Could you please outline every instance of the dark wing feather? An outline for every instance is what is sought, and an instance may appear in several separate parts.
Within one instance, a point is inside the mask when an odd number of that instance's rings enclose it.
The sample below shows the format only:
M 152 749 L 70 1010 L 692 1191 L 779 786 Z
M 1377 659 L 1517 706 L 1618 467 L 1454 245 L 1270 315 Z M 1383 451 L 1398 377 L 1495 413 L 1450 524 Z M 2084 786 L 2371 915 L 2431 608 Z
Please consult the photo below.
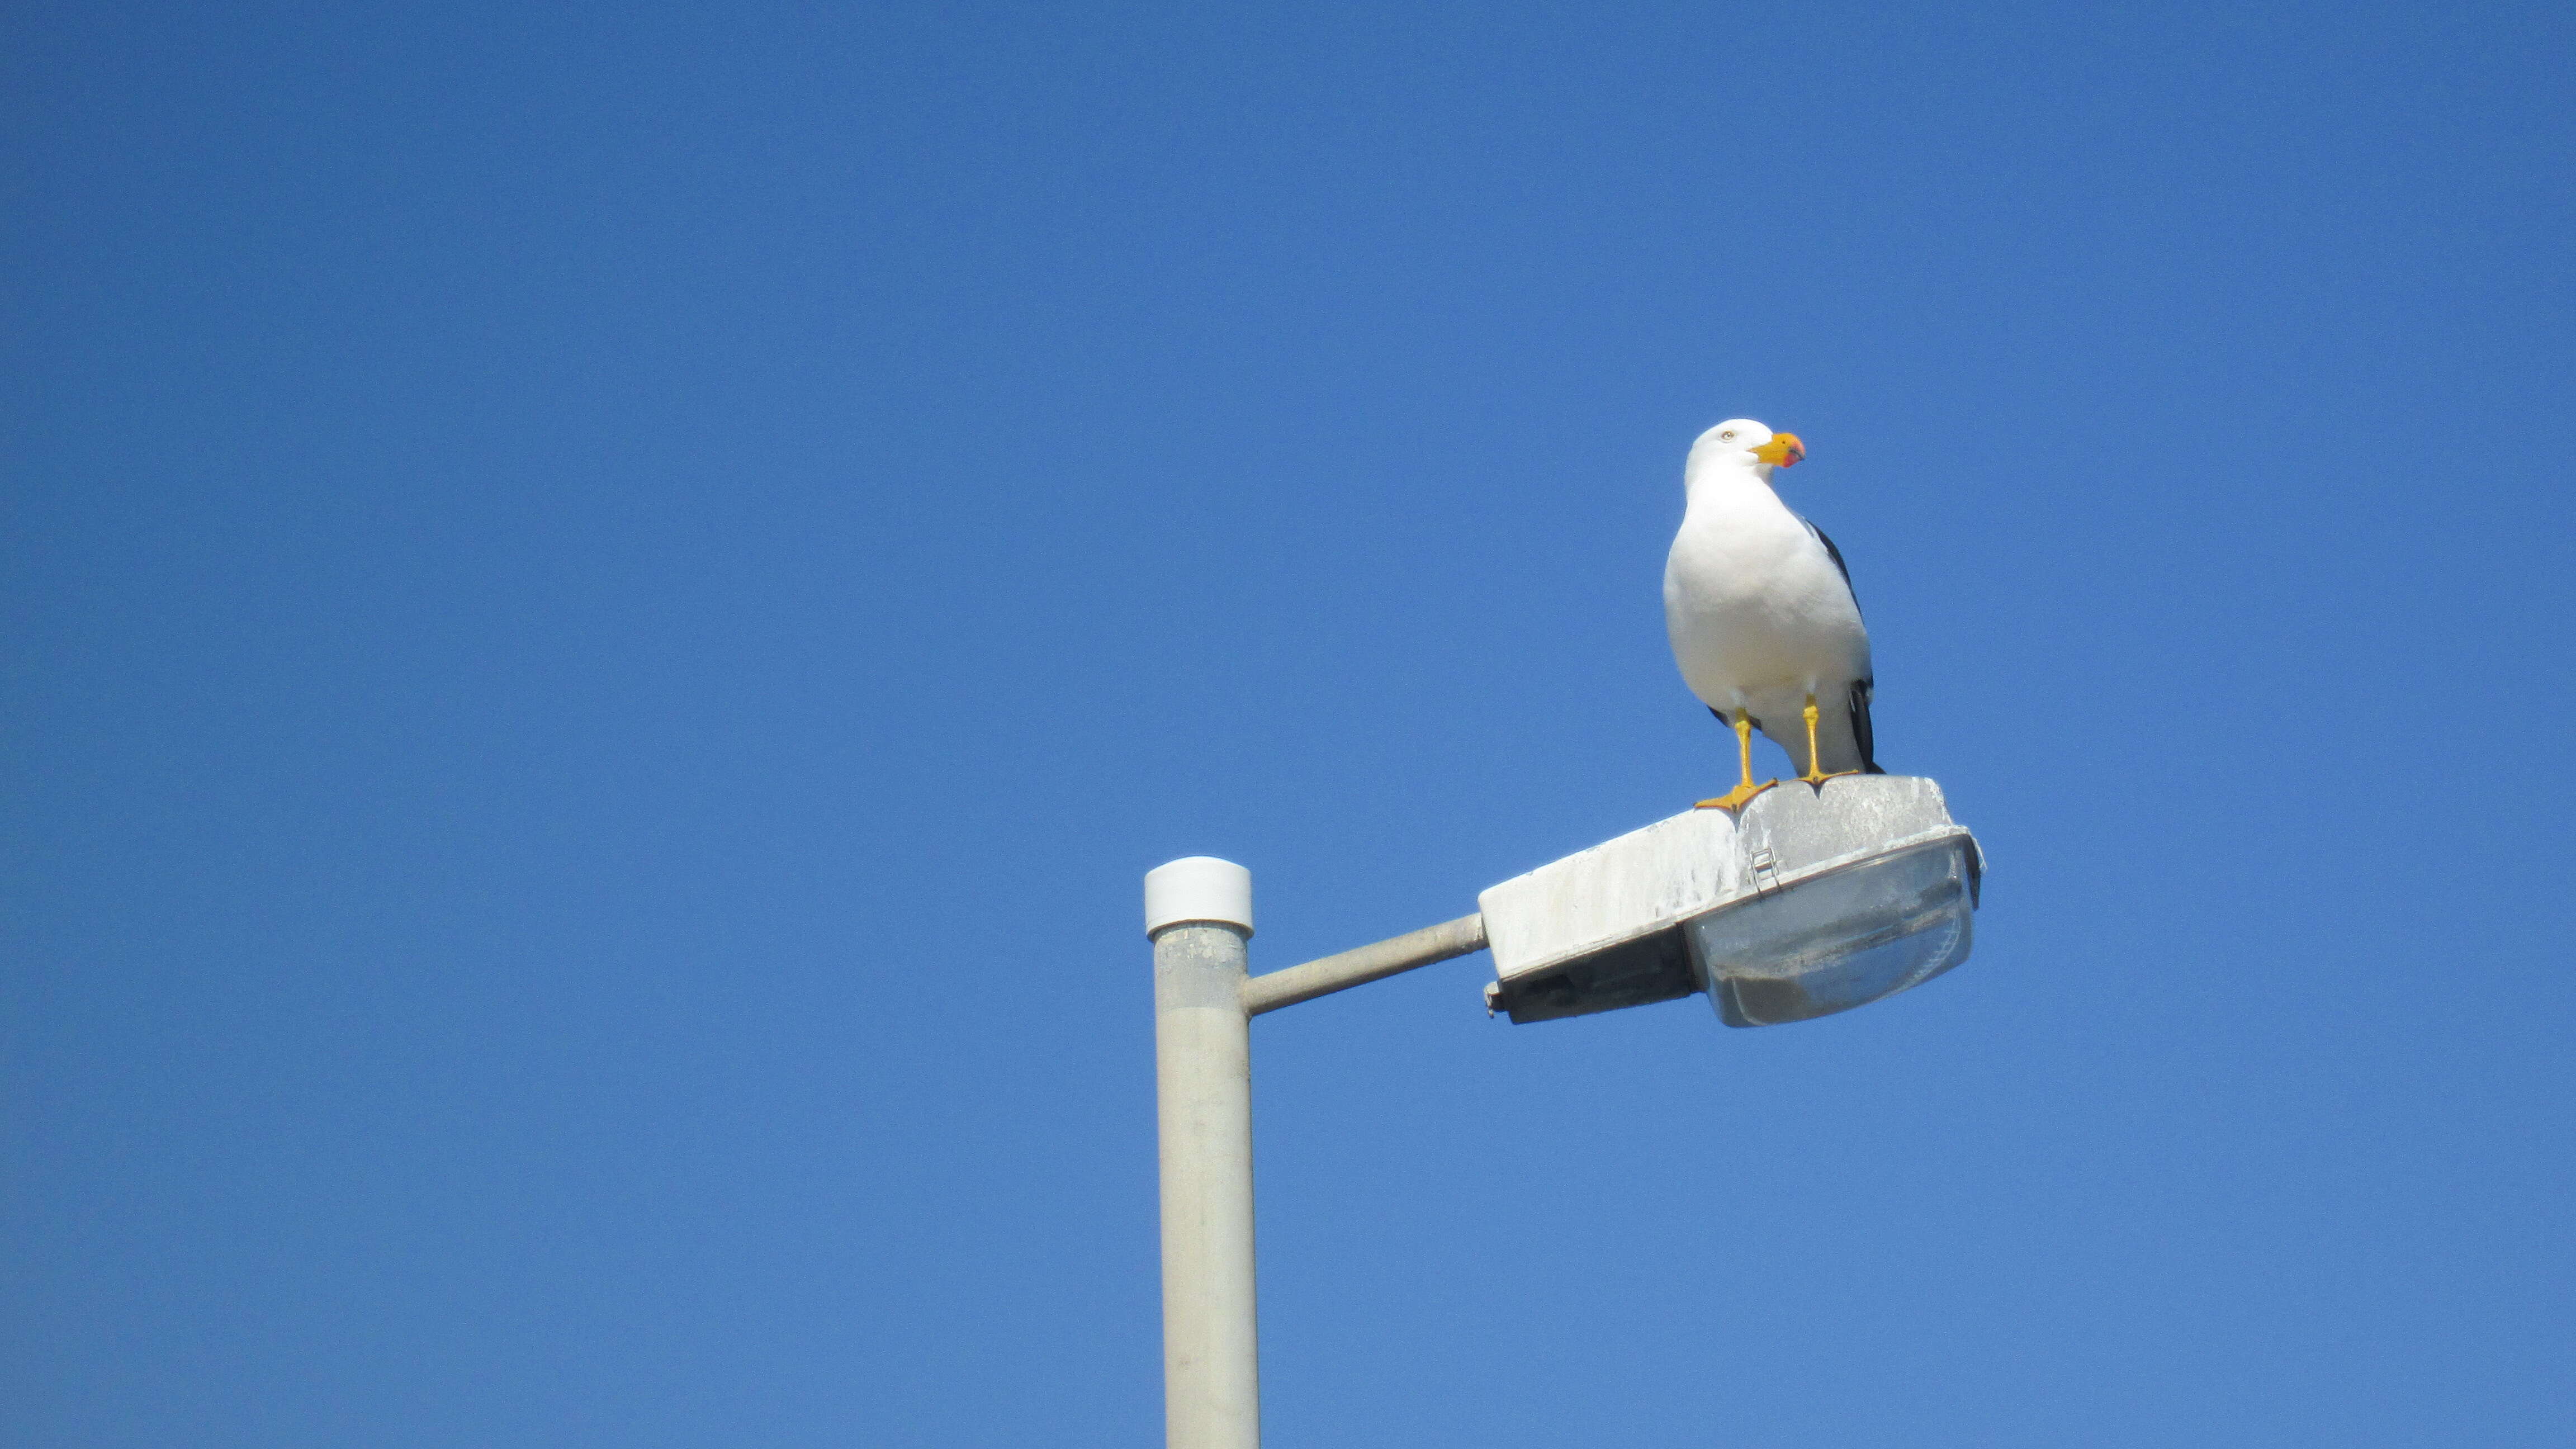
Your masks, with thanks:
M 1874 758 L 1874 727 L 1871 714 L 1871 705 L 1874 694 L 1874 679 L 1852 681 L 1847 697 L 1848 715 L 1864 773 L 1873 774 L 1886 773 Z
M 1811 521 L 1799 515 L 1798 520 L 1823 547 L 1849 590 L 1853 593 L 1855 609 L 1860 610 L 1856 593 L 1852 588 L 1848 566 L 1833 541 Z
M 1847 710 L 1864 773 L 1885 774 L 1874 758 L 1874 728 L 1871 714 L 1874 680 L 1858 680 L 1851 683 L 1847 701 Z M 1799 520 L 1824 548 L 1850 591 L 1851 585 L 1848 567 L 1838 548 L 1826 534 L 1811 521 L 1800 516 Z M 1860 611 L 1856 590 L 1852 590 L 1855 612 Z

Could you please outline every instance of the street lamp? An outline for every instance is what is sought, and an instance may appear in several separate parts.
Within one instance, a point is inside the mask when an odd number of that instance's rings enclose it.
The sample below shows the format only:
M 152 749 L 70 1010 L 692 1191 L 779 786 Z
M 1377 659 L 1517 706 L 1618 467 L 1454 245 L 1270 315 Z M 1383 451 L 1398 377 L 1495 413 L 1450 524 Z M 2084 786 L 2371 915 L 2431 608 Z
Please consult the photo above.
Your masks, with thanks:
M 1738 812 L 1694 809 L 1484 890 L 1476 914 L 1256 978 L 1246 972 L 1253 921 L 1249 870 L 1208 856 L 1175 860 L 1145 875 L 1145 925 L 1154 950 L 1168 1449 L 1256 1449 L 1259 1442 L 1248 1029 L 1251 1016 L 1490 947 L 1498 976 L 1485 990 L 1488 1009 L 1525 1024 L 1708 993 L 1725 1024 L 1746 1027 L 1809 1019 L 1866 1004 L 1923 982 L 1966 959 L 1984 857 L 1930 779 L 1865 774 L 1764 791 Z

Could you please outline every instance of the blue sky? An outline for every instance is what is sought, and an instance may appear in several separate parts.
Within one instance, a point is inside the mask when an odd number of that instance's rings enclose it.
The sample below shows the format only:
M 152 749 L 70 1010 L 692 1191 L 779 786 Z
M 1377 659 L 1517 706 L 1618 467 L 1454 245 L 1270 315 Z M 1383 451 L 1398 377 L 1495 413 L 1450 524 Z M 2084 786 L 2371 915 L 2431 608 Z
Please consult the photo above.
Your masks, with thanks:
M 1841 543 L 1874 628 L 1881 761 L 1940 781 L 1993 860 L 1975 959 L 1922 991 L 1817 1024 L 1728 1032 L 1702 1000 L 1516 1029 L 1481 1012 L 1481 956 L 1261 1019 L 1255 1030 L 1266 1426 L 1276 1445 L 2564 1445 L 2576 1431 L 2570 808 L 2571 22 L 2555 7 L 619 6 L 13 6 L 4 24 L 6 955 L 0 955 L 0 1440 L 25 1446 L 1143 1444 L 1160 1433 L 1150 1001 L 1138 877 L 1195 852 L 1253 868 L 1264 970 L 1467 912 L 1481 887 L 1673 811 L 1728 781 L 1728 741 L 1681 689 L 1662 641 L 1658 583 L 1689 439 L 1730 414 L 1799 431 L 1812 450 L 1786 491 Z

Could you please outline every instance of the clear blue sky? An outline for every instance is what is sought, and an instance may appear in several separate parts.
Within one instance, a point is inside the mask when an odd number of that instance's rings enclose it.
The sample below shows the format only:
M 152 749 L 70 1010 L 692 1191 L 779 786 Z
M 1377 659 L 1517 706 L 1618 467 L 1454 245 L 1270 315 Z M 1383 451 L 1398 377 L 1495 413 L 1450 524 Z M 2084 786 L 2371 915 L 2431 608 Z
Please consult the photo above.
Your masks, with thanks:
M 1267 1427 L 1277 1446 L 2563 1445 L 2576 1438 L 2576 969 L 2571 969 L 2571 82 L 2569 13 L 2533 6 L 136 6 L 19 4 L 2 20 L 6 942 L 0 961 L 0 1440 L 11 1446 L 1144 1445 L 1161 1433 L 1149 989 L 1138 877 L 1171 856 L 1220 853 L 1255 870 L 1265 969 L 1465 913 L 1482 886 L 1672 812 L 1728 781 L 1728 741 L 1676 680 L 1658 594 L 1689 439 L 1741 413 L 1808 440 L 1787 492 L 1848 555 L 1878 646 L 1880 759 L 1941 781 L 1994 862 L 1974 960 L 1915 994 L 1823 1023 L 1728 1032 L 1703 1000 L 1517 1029 L 1481 1012 L 1481 956 L 1261 1020 L 1255 1038 Z

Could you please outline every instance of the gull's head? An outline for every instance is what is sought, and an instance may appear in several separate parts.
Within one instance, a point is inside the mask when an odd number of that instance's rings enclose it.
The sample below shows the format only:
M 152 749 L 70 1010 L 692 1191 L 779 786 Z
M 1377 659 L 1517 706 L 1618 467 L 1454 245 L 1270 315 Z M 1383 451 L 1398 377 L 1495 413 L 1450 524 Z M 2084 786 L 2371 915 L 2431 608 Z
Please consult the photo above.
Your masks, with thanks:
M 1686 468 L 1686 477 L 1698 475 L 1703 469 L 1715 466 L 1746 469 L 1766 478 L 1774 467 L 1792 466 L 1804 458 L 1803 442 L 1793 433 L 1775 432 L 1758 421 L 1738 418 L 1723 422 L 1705 432 L 1695 441 Z

